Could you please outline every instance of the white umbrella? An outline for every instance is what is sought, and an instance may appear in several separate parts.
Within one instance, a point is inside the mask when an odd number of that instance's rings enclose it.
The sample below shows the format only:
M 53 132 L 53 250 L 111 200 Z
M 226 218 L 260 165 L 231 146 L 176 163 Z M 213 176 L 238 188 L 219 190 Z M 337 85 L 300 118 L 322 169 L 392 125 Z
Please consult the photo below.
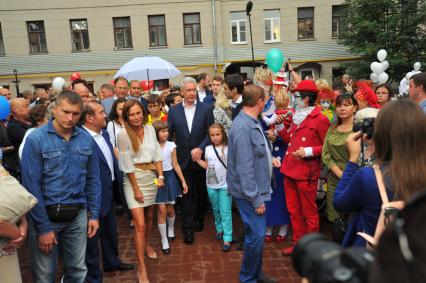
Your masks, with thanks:
M 158 80 L 172 78 L 182 73 L 174 66 L 174 65 L 167 61 L 159 57 L 151 57 L 147 56 L 145 57 L 139 57 L 135 58 L 123 65 L 115 75 L 114 78 L 120 77 L 124 77 L 129 80 Z

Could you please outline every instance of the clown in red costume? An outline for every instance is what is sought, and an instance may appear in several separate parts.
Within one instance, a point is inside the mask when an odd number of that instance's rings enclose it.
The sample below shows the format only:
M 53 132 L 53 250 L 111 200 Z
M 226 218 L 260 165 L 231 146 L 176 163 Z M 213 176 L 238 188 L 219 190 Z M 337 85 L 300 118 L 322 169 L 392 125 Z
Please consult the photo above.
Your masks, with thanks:
M 293 228 L 293 236 L 292 245 L 281 252 L 285 255 L 291 255 L 295 245 L 299 239 L 308 233 L 315 232 L 319 232 L 319 217 L 315 201 L 317 192 L 317 186 L 321 168 L 321 156 L 322 148 L 330 122 L 328 118 L 322 114 L 320 106 L 315 106 L 315 102 L 317 98 L 318 90 L 314 82 L 310 80 L 303 80 L 297 85 L 295 99 L 296 97 L 296 112 L 293 117 L 293 123 L 289 126 L 283 126 L 277 129 L 279 134 L 288 145 L 280 171 L 285 175 L 284 184 L 287 208 L 290 215 L 291 224 Z M 277 123 L 281 122 L 285 117 L 281 117 L 277 118 Z

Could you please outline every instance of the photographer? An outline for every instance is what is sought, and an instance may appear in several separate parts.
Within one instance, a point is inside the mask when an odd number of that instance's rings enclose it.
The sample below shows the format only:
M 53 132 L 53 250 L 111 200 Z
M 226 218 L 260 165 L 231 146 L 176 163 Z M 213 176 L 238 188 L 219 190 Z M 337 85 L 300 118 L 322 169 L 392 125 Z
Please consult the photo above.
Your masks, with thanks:
M 426 138 L 426 118 L 419 106 L 407 99 L 388 103 L 379 113 L 375 123 L 374 139 L 375 153 L 376 158 L 375 163 L 379 165 L 382 173 L 387 195 L 389 199 L 405 201 L 416 192 L 426 188 L 426 154 Z M 356 233 L 363 232 L 369 235 L 374 235 L 379 215 L 381 210 L 382 202 L 373 168 L 369 167 L 360 168 L 358 161 L 361 150 L 361 135 L 365 134 L 361 131 L 348 135 L 347 144 L 350 157 L 334 195 L 333 204 L 336 210 L 342 213 L 352 213 L 342 246 L 366 246 L 366 241 Z

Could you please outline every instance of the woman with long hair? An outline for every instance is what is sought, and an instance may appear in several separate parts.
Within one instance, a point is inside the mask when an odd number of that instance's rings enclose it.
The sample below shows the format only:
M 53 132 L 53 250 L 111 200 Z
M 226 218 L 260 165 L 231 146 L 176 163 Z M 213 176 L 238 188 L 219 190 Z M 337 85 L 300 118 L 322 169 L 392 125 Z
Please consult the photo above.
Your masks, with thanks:
M 336 189 L 333 203 L 336 210 L 343 213 L 351 213 L 349 225 L 343 241 L 343 246 L 365 246 L 367 241 L 357 233 L 362 232 L 369 235 L 374 235 L 379 216 L 381 211 L 382 201 L 376 179 L 375 170 L 381 172 L 388 199 L 394 201 L 405 201 L 418 192 L 426 189 L 426 150 L 426 117 L 419 106 L 409 100 L 401 100 L 387 103 L 379 113 L 375 122 L 374 141 L 377 167 L 374 169 L 370 167 L 364 167 L 360 169 L 357 162 L 361 151 L 361 132 L 350 134 L 347 140 L 347 145 L 349 153 L 349 159 L 342 177 Z
M 324 164 L 328 168 L 327 183 L 327 217 L 330 222 L 335 222 L 336 218 L 341 218 L 340 214 L 333 208 L 333 198 L 336 187 L 343 173 L 345 166 L 349 159 L 349 153 L 346 147 L 346 139 L 352 132 L 354 117 L 357 107 L 356 101 L 351 94 L 346 93 L 338 96 L 336 99 L 335 111 L 337 116 L 337 123 L 329 128 L 322 149 L 322 160 Z
M 227 133 L 231 126 L 232 122 L 232 117 L 231 104 L 229 100 L 224 93 L 223 88 L 218 92 L 218 93 L 213 111 L 214 121 L 215 123 L 220 124 L 224 127 L 226 133 Z
M 110 137 L 110 140 L 112 145 L 114 149 L 114 152 L 117 158 L 118 158 L 117 140 L 117 136 L 120 131 L 124 128 L 124 122 L 122 114 L 122 112 L 126 99 L 124 98 L 117 98 L 119 99 L 115 100 L 111 108 L 111 111 L 108 117 L 109 121 L 107 125 L 107 130 Z
M 139 264 L 138 277 L 139 282 L 149 282 L 146 268 L 144 260 L 144 256 L 151 259 L 157 259 L 157 255 L 148 242 L 150 232 L 152 229 L 153 211 L 158 187 L 164 187 L 164 179 L 162 165 L 162 156 L 161 149 L 156 137 L 156 133 L 153 127 L 147 124 L 148 116 L 142 104 L 137 100 L 127 100 L 124 106 L 123 111 L 124 129 L 118 133 L 117 142 L 119 153 L 119 161 L 120 169 L 125 173 L 124 180 L 124 191 L 126 200 L 135 224 L 135 244 L 136 252 Z

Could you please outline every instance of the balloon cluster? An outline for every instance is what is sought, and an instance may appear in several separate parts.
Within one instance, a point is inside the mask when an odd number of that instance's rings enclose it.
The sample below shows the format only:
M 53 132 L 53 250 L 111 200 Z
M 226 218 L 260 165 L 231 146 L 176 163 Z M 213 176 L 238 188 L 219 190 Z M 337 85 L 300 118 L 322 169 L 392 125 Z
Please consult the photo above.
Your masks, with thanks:
M 276 48 L 270 49 L 266 56 L 266 63 L 269 69 L 275 73 L 279 72 L 282 67 L 283 67 L 283 63 L 284 63 L 286 59 L 283 54 L 281 50 Z
M 377 57 L 380 62 L 375 62 L 371 63 L 370 68 L 373 73 L 371 73 L 370 78 L 373 82 L 377 84 L 378 83 L 382 84 L 387 82 L 389 78 L 388 74 L 385 72 L 389 66 L 389 62 L 385 60 L 387 56 L 387 54 L 386 50 L 382 49 L 378 51 L 377 56 Z

